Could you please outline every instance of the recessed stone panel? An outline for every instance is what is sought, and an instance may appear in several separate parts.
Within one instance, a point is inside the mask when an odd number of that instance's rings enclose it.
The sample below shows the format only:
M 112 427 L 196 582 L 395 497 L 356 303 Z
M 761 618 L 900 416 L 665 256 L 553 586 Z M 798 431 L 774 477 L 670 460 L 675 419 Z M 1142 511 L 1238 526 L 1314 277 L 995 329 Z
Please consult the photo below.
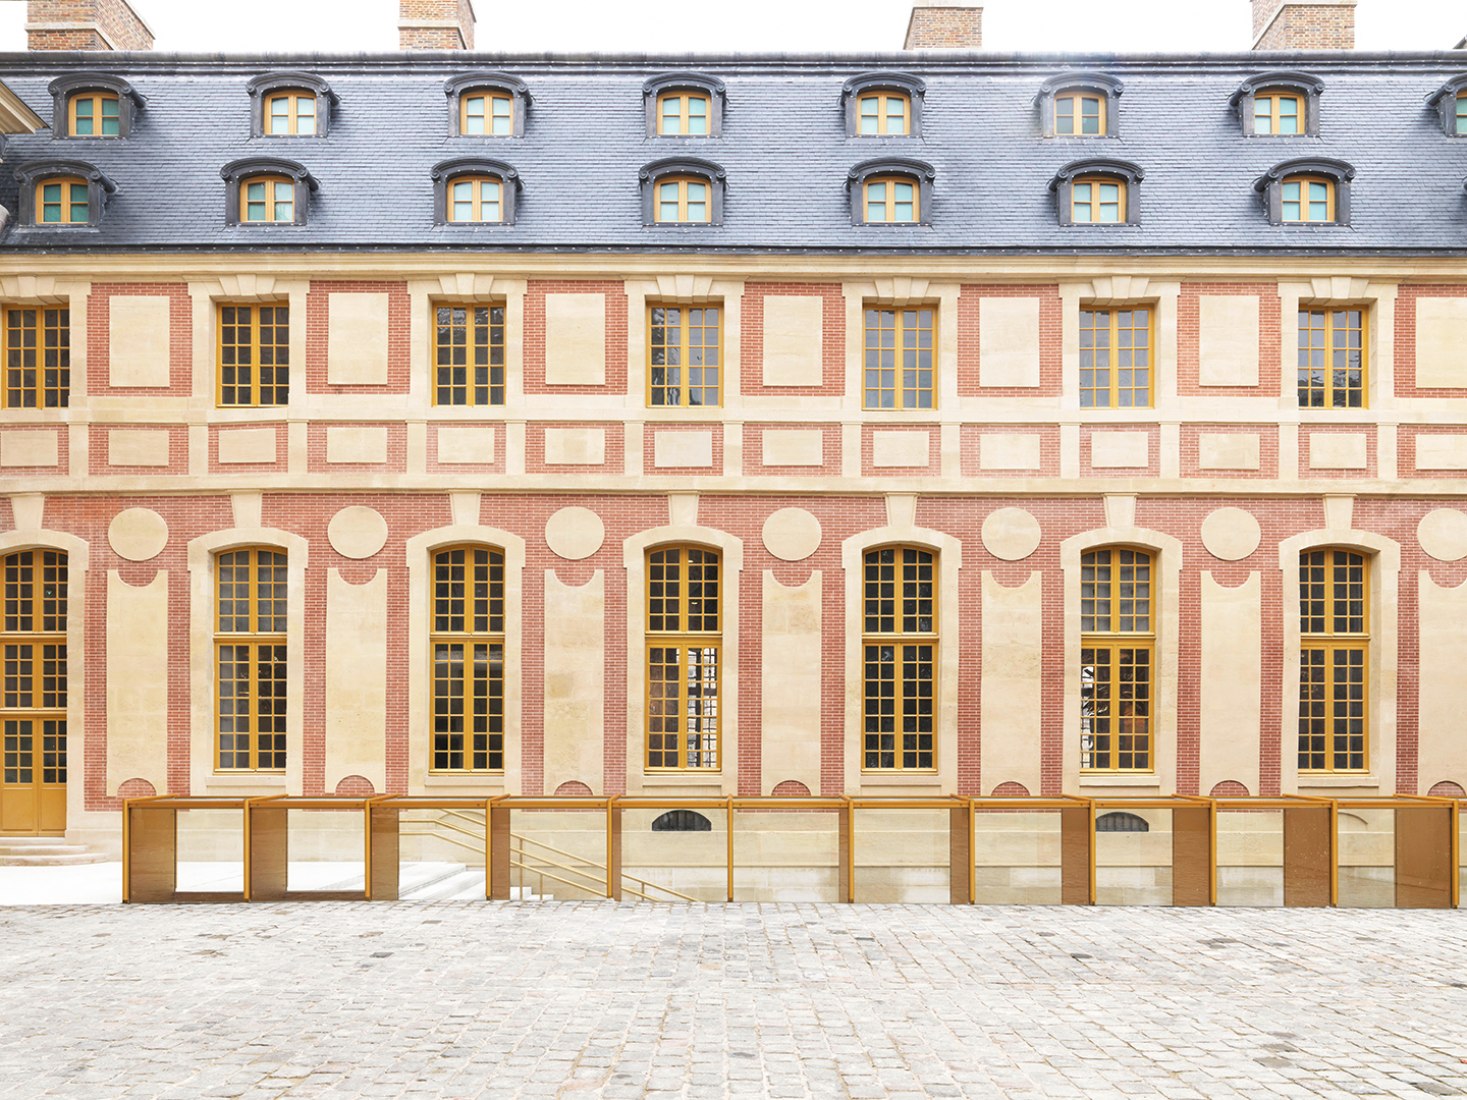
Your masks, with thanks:
M 1417 434 L 1414 439 L 1415 449 L 1415 468 L 1419 471 L 1458 471 L 1467 470 L 1467 435 L 1432 433 L 1428 434 Z
M 763 357 L 762 384 L 767 387 L 819 387 L 823 381 L 823 299 L 813 296 L 770 295 L 763 299 Z
M 129 561 L 140 562 L 149 560 L 157 556 L 167 544 L 169 531 L 166 521 L 159 513 L 147 508 L 129 508 L 118 513 L 109 525 L 108 541 L 115 553 Z
M 388 428 L 384 426 L 333 426 L 326 429 L 326 460 L 332 464 L 353 464 L 376 465 L 386 464 L 388 457 Z
M 1258 520 L 1250 513 L 1237 507 L 1223 507 L 1210 512 L 1203 520 L 1200 534 L 1204 546 L 1212 556 L 1225 561 L 1240 560 L 1249 556 L 1258 548 L 1261 540 L 1261 530 Z
M 53 467 L 59 464 L 59 437 L 57 431 L 26 430 L 26 431 L 0 431 L 0 467 Z
M 1368 438 L 1365 433 L 1315 432 L 1309 436 L 1309 465 L 1311 469 L 1326 470 L 1362 470 L 1368 468 Z
M 701 468 L 710 467 L 713 462 L 713 431 L 664 430 L 654 432 L 654 465 L 658 468 L 696 467 Z
M 155 296 L 114 295 L 108 299 L 109 331 L 109 359 L 108 382 L 114 388 L 167 388 L 170 384 L 170 339 L 171 301 L 168 297 Z
M 601 386 L 605 384 L 606 364 L 605 332 L 606 320 L 606 298 L 601 293 L 552 293 L 545 296 L 545 380 L 547 385 Z
M 1259 379 L 1259 298 L 1251 295 L 1204 295 L 1199 298 L 1198 381 L 1202 387 L 1257 387 Z
M 218 463 L 222 465 L 245 464 L 262 464 L 275 463 L 277 456 L 277 433 L 274 427 L 223 430 L 219 433 L 217 447 Z
M 1035 297 L 982 297 L 979 302 L 979 368 L 981 385 L 985 387 L 1034 388 L 1040 385 L 1040 300 Z
M 550 516 L 546 523 L 545 537 L 548 547 L 559 557 L 569 560 L 580 560 L 591 556 L 601 549 L 604 542 L 605 530 L 602 520 L 595 512 L 583 507 L 565 507 Z
M 383 516 L 372 508 L 363 506 L 348 506 L 335 513 L 328 526 L 328 538 L 333 548 L 342 556 L 354 559 L 370 558 L 381 550 L 387 539 L 388 525 Z
M 544 433 L 544 460 L 547 465 L 603 465 L 605 461 L 606 433 L 603 428 L 547 428 Z
M 1467 388 L 1467 357 L 1462 352 L 1467 346 L 1467 297 L 1427 297 L 1416 300 L 1416 385 L 1420 388 Z
M 495 461 L 495 428 L 491 426 L 459 427 L 452 426 L 439 426 L 436 435 L 438 463 L 442 465 L 490 465 Z
M 774 556 L 785 561 L 798 561 L 807 558 L 819 548 L 822 538 L 822 529 L 818 519 L 805 509 L 791 507 L 777 510 L 766 519 L 762 529 L 762 539 L 767 550 Z
M 111 429 L 108 433 L 108 465 L 115 467 L 167 467 L 170 463 L 170 433 L 165 429 Z
M 1016 433 L 995 432 L 982 434 L 979 438 L 979 463 L 981 469 L 995 471 L 1039 471 L 1042 465 L 1042 437 L 1036 433 Z
M 761 436 L 761 461 L 765 467 L 819 467 L 824 465 L 824 432 L 817 429 L 765 429 Z
M 1029 557 L 1039 546 L 1042 536 L 1042 531 L 1038 520 L 1026 510 L 1015 507 L 1004 507 L 996 510 L 988 515 L 982 524 L 981 535 L 984 546 L 993 556 L 1006 561 L 1017 561 Z
M 1198 467 L 1202 470 L 1258 470 L 1261 466 L 1261 442 L 1258 433 L 1201 433 L 1198 437 Z
M 328 310 L 328 331 L 327 382 L 333 385 L 386 385 L 389 377 L 389 296 L 385 293 L 338 293 L 330 294 Z
M 872 438 L 872 465 L 878 468 L 904 468 L 929 466 L 930 457 L 930 435 L 924 431 L 875 431 Z
M 1149 433 L 1138 431 L 1096 431 L 1090 435 L 1091 453 L 1091 466 L 1096 469 L 1119 468 L 1146 468 L 1149 464 Z

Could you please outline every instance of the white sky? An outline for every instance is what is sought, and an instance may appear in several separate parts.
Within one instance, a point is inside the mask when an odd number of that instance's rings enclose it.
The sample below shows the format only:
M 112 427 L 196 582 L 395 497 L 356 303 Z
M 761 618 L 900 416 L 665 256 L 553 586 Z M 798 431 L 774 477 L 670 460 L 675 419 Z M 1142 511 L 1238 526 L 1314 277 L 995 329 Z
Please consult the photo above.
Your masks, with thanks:
M 514 52 L 622 51 L 641 52 L 831 52 L 900 49 L 910 9 L 909 0 L 718 0 L 677 6 L 636 0 L 475 0 L 479 49 Z M 1000 51 L 1235 51 L 1250 46 L 1250 0 L 986 0 L 984 19 L 985 46 Z M 396 50 L 398 0 L 131 0 L 154 31 L 159 50 L 195 52 L 343 52 Z M 1357 47 L 1372 50 L 1448 49 L 1467 35 L 1467 5 L 1461 0 L 1361 0 L 1357 9 Z M 25 0 L 0 0 L 0 50 L 24 50 Z M 681 9 L 695 14 L 667 20 L 662 13 Z

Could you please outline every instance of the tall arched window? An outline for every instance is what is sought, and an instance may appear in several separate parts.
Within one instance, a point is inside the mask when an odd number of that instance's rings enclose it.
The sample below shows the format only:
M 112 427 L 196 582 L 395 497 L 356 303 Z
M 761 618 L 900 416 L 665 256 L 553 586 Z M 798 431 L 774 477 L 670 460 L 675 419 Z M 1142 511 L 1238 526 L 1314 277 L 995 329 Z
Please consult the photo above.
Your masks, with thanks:
M 0 726 L 3 730 L 3 767 L 0 771 L 0 832 L 52 832 L 65 828 L 67 764 L 67 660 L 68 556 L 62 551 L 37 549 L 11 553 L 0 560 L 4 586 L 4 608 L 0 644 L 3 650 L 4 684 L 0 699 Z
M 438 550 L 433 556 L 433 592 L 431 644 L 433 663 L 431 769 L 436 772 L 503 772 L 504 766 L 505 686 L 505 561 L 503 551 L 495 547 L 465 546 Z
M 646 765 L 649 770 L 716 770 L 720 767 L 722 618 L 721 613 L 721 560 L 718 550 L 697 546 L 675 546 L 653 549 L 647 554 L 646 683 Z
M 1300 554 L 1300 620 L 1301 638 L 1298 725 L 1298 767 L 1300 772 L 1366 771 L 1368 764 L 1368 708 L 1369 632 L 1367 558 L 1361 553 L 1340 549 L 1318 549 Z
M 1126 547 L 1106 547 L 1084 553 L 1081 559 L 1081 770 L 1090 772 L 1151 771 L 1154 767 L 1151 736 L 1151 711 L 1154 694 L 1155 640 L 1154 588 L 1155 557 L 1148 551 Z
M 246 548 L 220 553 L 216 559 L 216 616 L 215 639 L 217 679 L 217 767 L 219 771 L 283 771 L 286 766 L 287 682 L 287 554 L 274 548 Z
M 890 546 L 869 550 L 864 557 L 863 596 L 863 663 L 864 667 L 863 766 L 865 770 L 935 770 L 936 682 L 938 639 L 936 553 L 916 547 Z

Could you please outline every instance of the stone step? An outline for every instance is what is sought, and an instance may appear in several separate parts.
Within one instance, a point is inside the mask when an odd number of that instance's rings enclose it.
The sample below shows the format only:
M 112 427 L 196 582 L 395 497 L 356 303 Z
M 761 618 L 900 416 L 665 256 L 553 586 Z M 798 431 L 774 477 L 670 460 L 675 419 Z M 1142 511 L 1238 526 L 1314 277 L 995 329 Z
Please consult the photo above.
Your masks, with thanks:
M 20 852 L 10 851 L 0 848 L 0 866 L 66 866 L 96 864 L 108 862 L 108 856 L 77 845 L 74 849 L 58 852 L 40 853 L 33 851 Z

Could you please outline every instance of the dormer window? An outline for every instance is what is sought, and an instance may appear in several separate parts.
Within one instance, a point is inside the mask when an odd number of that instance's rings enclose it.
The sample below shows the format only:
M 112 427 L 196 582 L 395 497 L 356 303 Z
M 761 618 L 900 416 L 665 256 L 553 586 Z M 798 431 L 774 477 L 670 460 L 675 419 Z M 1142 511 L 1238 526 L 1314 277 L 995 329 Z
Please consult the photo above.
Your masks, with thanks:
M 332 107 L 336 100 L 335 94 L 325 81 L 311 74 L 299 72 L 277 72 L 253 78 L 246 87 L 251 100 L 251 122 L 252 136 L 257 138 L 324 137 L 329 131 Z
M 1079 177 L 1073 180 L 1071 187 L 1071 202 L 1072 222 L 1076 224 L 1099 223 L 1122 223 L 1126 221 L 1127 182 L 1122 178 L 1095 175 Z
M 1441 124 L 1446 135 L 1453 137 L 1467 137 L 1467 75 L 1461 75 L 1449 80 L 1429 98 L 1428 104 L 1439 111 Z
M 1320 158 L 1289 161 L 1275 167 L 1255 181 L 1254 188 L 1261 194 L 1271 225 L 1347 225 L 1349 221 L 1350 184 L 1355 174 L 1354 168 L 1345 162 Z
M 1467 136 L 1467 91 L 1457 94 L 1454 103 L 1455 108 L 1453 133 L 1457 136 Z
M 136 112 L 146 101 L 128 82 L 105 74 L 79 73 L 56 79 L 48 86 L 53 99 L 53 136 L 57 138 L 124 138 L 130 133 Z
M 843 87 L 842 97 L 847 136 L 858 138 L 919 136 L 926 83 L 916 77 L 897 72 L 870 72 L 848 79 Z
M 640 173 L 643 201 L 644 223 L 650 225 L 717 225 L 722 223 L 725 181 L 726 177 L 722 167 L 711 162 L 689 158 L 660 161 L 644 167 Z
M 54 225 L 90 224 L 90 209 L 89 188 L 86 180 L 70 176 L 61 176 L 43 180 L 36 185 L 37 224 Z
M 440 225 L 455 226 L 500 225 L 513 223 L 520 180 L 516 169 L 501 161 L 478 158 L 461 158 L 440 163 L 431 170 L 435 188 L 435 221 Z
M 910 225 L 923 224 L 930 220 L 928 214 L 935 171 L 929 163 L 906 158 L 886 158 L 858 164 L 847 176 L 847 185 L 851 194 L 851 214 L 853 225 Z
M 868 178 L 864 183 L 865 199 L 865 222 L 869 224 L 876 223 L 914 223 L 919 221 L 920 207 L 920 185 L 915 177 L 894 175 Z
M 1279 71 L 1259 74 L 1244 81 L 1230 98 L 1230 102 L 1238 112 L 1243 134 L 1247 136 L 1269 137 L 1318 136 L 1318 102 L 1324 86 L 1322 80 L 1309 74 L 1289 71 Z
M 697 73 L 680 72 L 666 74 L 649 79 L 642 87 L 648 134 L 655 137 L 690 138 L 717 137 L 721 135 L 726 86 L 721 79 Z
M 116 190 L 116 185 L 94 166 L 80 161 L 66 160 L 34 162 L 20 166 L 14 173 L 19 183 L 19 225 L 50 229 L 95 226 L 100 222 L 106 197 Z
M 1044 82 L 1035 101 L 1040 115 L 1042 132 L 1048 137 L 1071 138 L 1099 138 L 1116 136 L 1116 105 L 1123 88 L 1121 81 L 1104 74 L 1096 73 L 1069 72 L 1051 78 Z
M 1057 211 L 1060 225 L 1118 226 L 1139 224 L 1139 189 L 1145 173 L 1138 165 L 1127 161 L 1104 159 L 1093 159 L 1073 162 L 1060 170 L 1048 185 L 1057 197 Z
M 318 183 L 303 166 L 293 161 L 264 158 L 247 158 L 227 164 L 220 172 L 226 183 L 226 223 L 233 225 L 277 226 L 306 224 L 310 196 L 318 187 Z
M 445 81 L 444 90 L 448 100 L 450 123 L 450 136 L 468 138 L 510 138 L 523 136 L 526 115 L 530 101 L 528 88 L 524 81 L 504 73 L 494 72 L 472 72 L 453 77 Z

